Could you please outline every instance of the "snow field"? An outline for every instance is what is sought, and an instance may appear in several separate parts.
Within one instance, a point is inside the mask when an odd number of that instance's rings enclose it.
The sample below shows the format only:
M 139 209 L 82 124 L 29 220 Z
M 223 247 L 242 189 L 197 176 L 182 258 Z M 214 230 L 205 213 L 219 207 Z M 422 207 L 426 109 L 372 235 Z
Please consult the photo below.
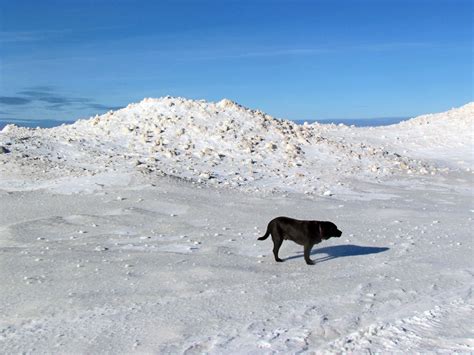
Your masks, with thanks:
M 3 280 L 0 295 L 0 348 L 6 353 L 182 353 L 332 353 L 403 352 L 470 353 L 473 348 L 473 302 L 472 221 L 474 208 L 472 193 L 472 104 L 438 115 L 422 117 L 392 127 L 367 129 L 321 125 L 298 126 L 224 100 L 215 104 L 170 97 L 143 101 L 116 112 L 49 130 L 33 130 L 7 126 L 0 134 L 0 207 L 0 274 Z M 334 221 L 343 232 L 342 238 L 325 241 L 313 248 L 314 267 L 304 264 L 301 246 L 285 241 L 280 253 L 285 263 L 274 263 L 271 240 L 257 241 L 271 219 L 279 215 Z M 457 137 L 456 146 L 447 144 Z

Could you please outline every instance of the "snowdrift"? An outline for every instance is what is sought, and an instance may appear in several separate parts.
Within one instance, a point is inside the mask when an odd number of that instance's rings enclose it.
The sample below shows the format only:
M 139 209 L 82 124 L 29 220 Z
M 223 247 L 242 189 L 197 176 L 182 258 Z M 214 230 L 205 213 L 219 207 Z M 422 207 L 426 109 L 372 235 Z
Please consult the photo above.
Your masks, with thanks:
M 452 144 L 452 135 L 458 135 L 457 142 L 470 149 L 471 129 L 474 107 L 474 103 L 440 114 L 423 116 L 383 129 L 359 129 L 353 127 L 315 124 L 299 125 L 287 120 L 276 119 L 258 110 L 252 110 L 226 99 L 216 103 L 169 97 L 147 99 L 127 107 L 69 125 L 48 129 L 30 129 L 6 126 L 1 137 L 3 145 L 7 144 L 23 166 L 41 166 L 46 177 L 51 178 L 67 175 L 95 175 L 105 171 L 139 171 L 144 174 L 167 175 L 197 183 L 233 187 L 250 190 L 302 192 L 312 194 L 330 194 L 335 191 L 350 188 L 352 178 L 375 181 L 390 175 L 435 174 L 439 166 L 427 160 L 414 159 L 406 147 L 410 145 L 407 140 L 417 140 L 421 137 L 429 137 L 430 142 L 422 141 L 425 152 L 441 143 Z

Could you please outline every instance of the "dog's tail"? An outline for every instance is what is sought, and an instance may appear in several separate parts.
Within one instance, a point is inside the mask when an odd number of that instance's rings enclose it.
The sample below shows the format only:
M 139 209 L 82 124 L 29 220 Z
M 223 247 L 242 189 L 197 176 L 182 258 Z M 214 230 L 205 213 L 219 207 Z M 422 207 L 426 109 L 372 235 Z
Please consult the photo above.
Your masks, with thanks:
M 258 238 L 258 240 L 264 240 L 268 238 L 270 234 L 270 223 L 267 227 L 267 229 L 264 235 L 264 236 Z

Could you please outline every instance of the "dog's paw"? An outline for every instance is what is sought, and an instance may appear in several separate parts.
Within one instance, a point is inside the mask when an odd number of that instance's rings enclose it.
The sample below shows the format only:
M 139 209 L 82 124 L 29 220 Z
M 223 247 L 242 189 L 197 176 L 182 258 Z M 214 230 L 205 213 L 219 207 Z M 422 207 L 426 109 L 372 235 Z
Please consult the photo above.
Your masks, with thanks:
M 284 260 L 279 258 L 274 259 L 277 261 L 275 262 L 284 262 Z
M 313 265 L 316 263 L 314 261 L 310 260 L 305 262 L 309 265 Z

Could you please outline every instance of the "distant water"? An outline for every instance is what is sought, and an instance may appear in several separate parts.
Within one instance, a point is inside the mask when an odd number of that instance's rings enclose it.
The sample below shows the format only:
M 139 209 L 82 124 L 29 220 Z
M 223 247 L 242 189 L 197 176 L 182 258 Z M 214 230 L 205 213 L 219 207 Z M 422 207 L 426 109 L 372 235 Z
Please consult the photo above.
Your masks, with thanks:
M 405 117 L 390 117 L 388 118 L 381 118 L 359 119 L 333 119 L 311 120 L 294 120 L 298 124 L 303 124 L 305 121 L 309 124 L 313 123 L 330 124 L 343 124 L 349 126 L 353 125 L 357 127 L 368 127 L 385 126 L 399 123 L 410 118 Z
M 305 122 L 312 123 L 318 122 L 324 124 L 344 124 L 348 126 L 353 125 L 357 127 L 384 126 L 398 123 L 408 118 L 375 118 L 373 119 L 334 119 L 312 120 L 294 120 L 295 123 L 302 124 Z M 58 126 L 62 124 L 71 124 L 75 121 L 47 120 L 48 119 L 40 120 L 16 120 L 0 119 L 0 131 L 6 124 L 14 124 L 21 127 L 38 128 L 36 127 L 45 128 L 50 128 Z

